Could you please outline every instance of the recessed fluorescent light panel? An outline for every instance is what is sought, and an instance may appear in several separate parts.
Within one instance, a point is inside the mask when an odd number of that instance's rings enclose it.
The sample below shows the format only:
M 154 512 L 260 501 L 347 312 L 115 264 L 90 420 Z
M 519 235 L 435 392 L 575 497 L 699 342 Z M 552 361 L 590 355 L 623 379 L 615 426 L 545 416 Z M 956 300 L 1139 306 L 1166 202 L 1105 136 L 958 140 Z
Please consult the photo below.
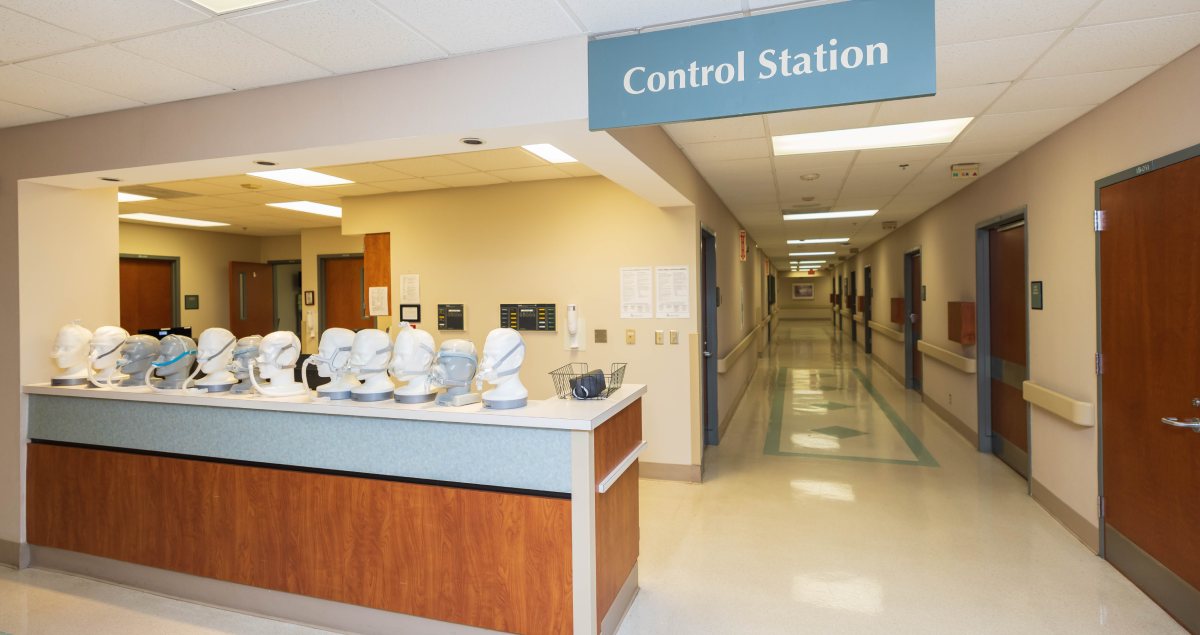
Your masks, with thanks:
M 195 227 L 219 227 L 228 226 L 228 223 L 216 222 L 146 213 L 119 214 L 119 219 L 130 220 Z
M 772 137 L 775 156 L 837 152 L 944 144 L 954 141 L 974 118 L 962 118 L 915 123 L 777 136 Z
M 571 163 L 578 162 L 575 158 L 554 146 L 550 144 L 532 144 L 521 146 L 526 150 L 547 161 L 554 164 Z
M 808 265 L 811 266 L 819 266 L 824 264 L 828 261 L 822 260 L 818 261 L 800 261 L 798 264 L 802 266 Z
M 248 173 L 248 175 L 295 185 L 309 187 L 353 184 L 353 181 L 305 169 L 297 168 L 255 172 Z
M 119 203 L 136 202 L 151 200 L 156 200 L 155 197 L 140 195 L 118 191 L 117 200 Z
M 789 245 L 817 244 L 834 243 L 841 243 L 848 242 L 850 238 L 819 238 L 817 239 L 791 240 L 787 241 Z
M 790 213 L 784 214 L 784 221 L 812 220 L 835 219 L 849 218 L 868 217 L 875 215 L 879 210 L 861 210 L 859 211 L 837 211 L 823 212 L 801 213 Z
M 342 208 L 336 206 L 308 201 L 294 201 L 292 202 L 270 203 L 266 205 L 273 207 L 338 218 L 342 217 Z
M 798 257 L 821 256 L 831 256 L 836 255 L 836 252 L 830 251 L 823 251 L 819 252 L 795 252 L 789 253 L 789 257 Z
M 199 5 L 215 13 L 220 14 L 232 12 L 280 1 L 281 0 L 190 0 L 195 4 Z

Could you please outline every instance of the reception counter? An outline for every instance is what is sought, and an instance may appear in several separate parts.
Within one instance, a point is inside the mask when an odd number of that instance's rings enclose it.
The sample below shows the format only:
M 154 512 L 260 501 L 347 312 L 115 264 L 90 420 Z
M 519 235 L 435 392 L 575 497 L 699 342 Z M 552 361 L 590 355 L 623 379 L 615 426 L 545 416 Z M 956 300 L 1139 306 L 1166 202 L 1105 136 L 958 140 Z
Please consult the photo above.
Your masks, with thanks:
M 534 400 L 524 409 L 495 411 L 484 408 L 268 399 L 242 396 L 148 394 L 37 385 L 26 387 L 28 419 L 27 533 L 35 565 L 65 569 L 163 592 L 352 632 L 423 632 L 605 633 L 614 631 L 637 589 L 638 527 L 637 457 L 642 448 L 641 401 L 645 386 L 625 386 L 605 401 Z

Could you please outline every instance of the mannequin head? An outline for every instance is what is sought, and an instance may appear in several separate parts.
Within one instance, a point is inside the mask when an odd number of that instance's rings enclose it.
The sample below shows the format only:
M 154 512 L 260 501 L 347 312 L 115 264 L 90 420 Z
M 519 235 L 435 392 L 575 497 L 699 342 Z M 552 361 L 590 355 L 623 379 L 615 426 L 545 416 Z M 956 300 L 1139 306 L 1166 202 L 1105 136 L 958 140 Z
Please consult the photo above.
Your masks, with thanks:
M 266 336 L 262 339 L 256 363 L 262 377 L 269 380 L 294 378 L 293 369 L 300 354 L 300 342 L 296 334 L 289 331 L 277 331 Z
M 89 363 L 94 370 L 99 371 L 114 368 L 119 358 L 118 354 L 122 346 L 129 337 L 129 333 L 125 329 L 115 326 L 102 326 L 94 332 L 90 344 Z
M 250 369 L 250 362 L 258 358 L 263 337 L 258 335 L 251 335 L 238 340 L 233 353 L 231 366 L 237 377 L 244 379 L 249 377 Z
M 317 355 L 311 358 L 317 366 L 317 372 L 320 377 L 329 378 L 342 375 L 349 369 L 355 333 L 348 329 L 335 327 L 326 330 L 321 337 Z
M 410 328 L 407 322 L 402 322 L 399 327 L 393 350 L 391 369 L 393 376 L 400 378 L 417 376 L 427 374 L 434 361 L 435 353 L 433 337 L 426 331 Z
M 474 378 L 478 364 L 476 350 L 473 343 L 467 340 L 455 339 L 445 341 L 439 349 L 432 373 L 436 384 L 444 387 L 457 388 L 469 387 L 471 382 Z
M 522 337 L 518 331 L 510 328 L 499 328 L 491 331 L 486 338 L 478 374 L 479 380 L 495 384 L 509 377 L 516 377 L 523 363 L 525 352 L 525 345 Z
M 139 380 L 149 369 L 152 362 L 160 355 L 160 341 L 150 335 L 133 335 L 126 340 L 120 351 L 120 357 L 116 365 L 120 372 L 129 374 L 133 380 Z
M 236 343 L 236 339 L 230 330 L 222 328 L 210 328 L 201 333 L 198 342 L 197 362 L 200 366 L 200 370 L 207 375 L 226 371 L 232 360 Z
M 93 335 L 91 331 L 76 323 L 62 326 L 56 337 L 54 347 L 51 352 L 57 366 L 69 372 L 78 370 L 88 362 L 89 344 Z
M 386 372 L 392 349 L 390 338 L 384 331 L 376 329 L 364 329 L 356 334 L 353 340 L 350 362 L 350 366 L 360 379 Z
M 157 375 L 164 378 L 170 378 L 185 377 L 190 373 L 197 348 L 195 342 L 189 337 L 174 334 L 165 336 L 160 342 L 159 355 L 153 363 Z

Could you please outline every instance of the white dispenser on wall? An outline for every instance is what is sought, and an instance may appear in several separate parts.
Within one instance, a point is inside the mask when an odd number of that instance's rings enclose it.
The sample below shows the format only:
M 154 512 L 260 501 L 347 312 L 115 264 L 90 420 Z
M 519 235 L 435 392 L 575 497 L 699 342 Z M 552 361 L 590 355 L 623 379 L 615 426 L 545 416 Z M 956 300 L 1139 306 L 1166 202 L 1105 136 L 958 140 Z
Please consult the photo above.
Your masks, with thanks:
M 579 351 L 586 350 L 586 328 L 582 317 L 576 304 L 568 304 L 566 315 L 566 326 L 564 338 L 564 346 L 566 350 L 575 351 Z

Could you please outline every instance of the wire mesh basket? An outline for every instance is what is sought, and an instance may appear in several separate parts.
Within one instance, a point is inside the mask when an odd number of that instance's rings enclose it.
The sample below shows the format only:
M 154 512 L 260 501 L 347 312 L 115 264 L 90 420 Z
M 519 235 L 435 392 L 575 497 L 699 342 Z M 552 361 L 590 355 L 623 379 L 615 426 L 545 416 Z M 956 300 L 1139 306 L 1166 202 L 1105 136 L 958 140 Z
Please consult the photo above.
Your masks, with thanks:
M 610 372 L 590 371 L 586 363 L 574 362 L 565 365 L 551 372 L 555 387 L 555 391 L 559 398 L 566 399 L 605 399 L 622 387 L 627 363 L 612 363 Z M 603 376 L 603 387 L 598 387 L 595 377 Z

